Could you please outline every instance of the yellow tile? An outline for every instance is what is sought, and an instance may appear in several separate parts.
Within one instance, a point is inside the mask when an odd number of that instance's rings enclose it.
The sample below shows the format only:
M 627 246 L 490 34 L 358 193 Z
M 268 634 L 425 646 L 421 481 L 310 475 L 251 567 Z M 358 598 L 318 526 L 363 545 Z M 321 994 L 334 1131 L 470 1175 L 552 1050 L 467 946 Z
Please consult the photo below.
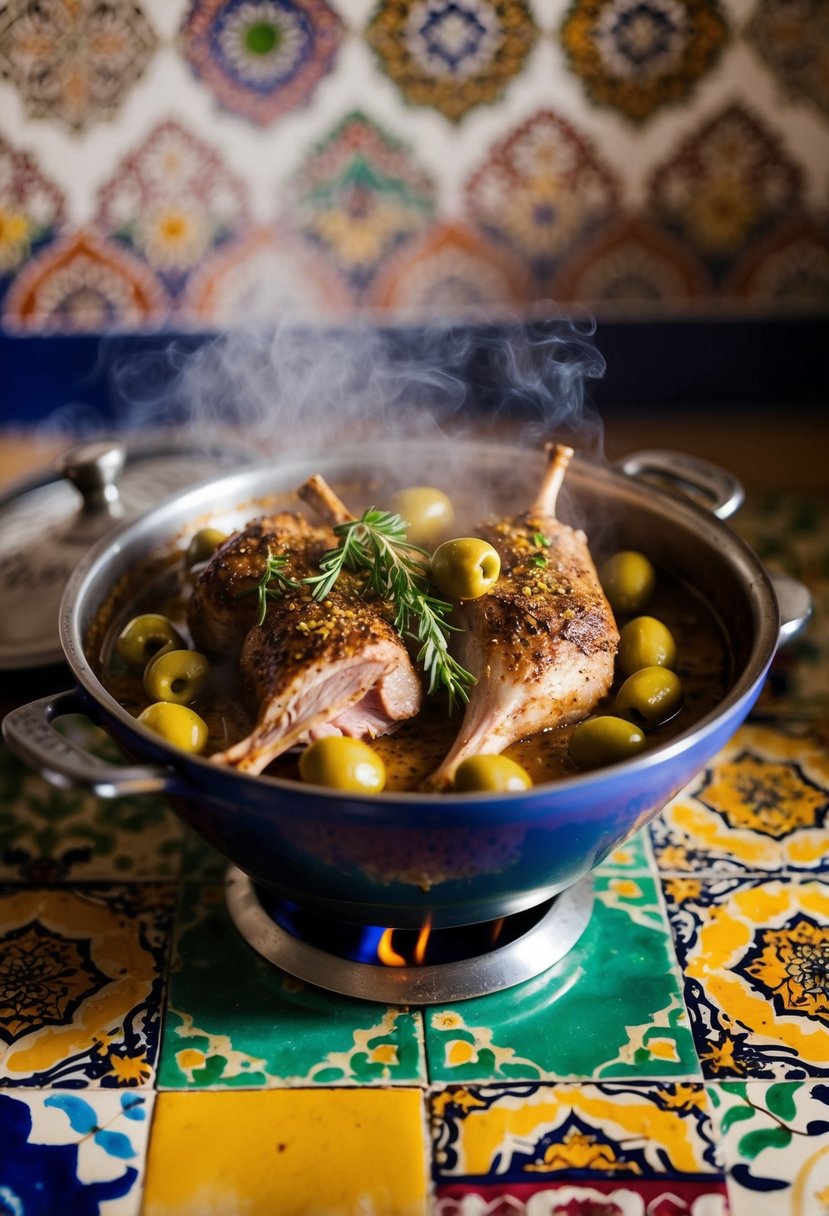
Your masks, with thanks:
M 163 1092 L 157 1096 L 148 1160 L 144 1216 L 272 1216 L 363 1216 L 425 1216 L 427 1209 L 426 1153 L 420 1090 L 316 1089 L 306 1090 Z

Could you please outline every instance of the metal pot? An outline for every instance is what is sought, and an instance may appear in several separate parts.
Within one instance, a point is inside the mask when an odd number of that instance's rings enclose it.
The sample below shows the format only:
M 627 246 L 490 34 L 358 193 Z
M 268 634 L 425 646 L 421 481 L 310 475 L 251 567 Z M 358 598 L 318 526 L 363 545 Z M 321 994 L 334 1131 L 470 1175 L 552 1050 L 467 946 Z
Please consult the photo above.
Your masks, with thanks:
M 713 466 L 673 453 L 641 453 L 614 469 L 574 460 L 559 507 L 562 519 L 584 526 L 594 546 L 637 548 L 701 593 L 723 624 L 733 653 L 733 679 L 721 705 L 678 737 L 634 760 L 516 794 L 448 796 L 388 793 L 362 798 L 266 777 L 252 777 L 179 752 L 137 723 L 100 684 L 83 646 L 92 622 L 114 588 L 155 551 L 185 542 L 192 529 L 212 520 L 222 527 L 239 526 L 257 513 L 256 500 L 289 493 L 315 471 L 353 495 L 353 487 L 368 484 L 377 499 L 400 483 L 447 485 L 463 497 L 457 471 L 475 470 L 475 485 L 486 487 L 488 506 L 510 512 L 524 507 L 543 472 L 543 455 L 526 449 L 482 443 L 415 441 L 396 453 L 385 445 L 283 459 L 190 489 L 107 537 L 83 560 L 68 584 L 60 612 L 60 636 L 77 688 L 22 707 L 6 716 L 3 735 L 14 750 L 55 784 L 85 787 L 104 798 L 143 793 L 162 794 L 199 833 L 258 883 L 299 904 L 337 918 L 368 924 L 418 928 L 430 912 L 435 928 L 472 923 L 528 909 L 573 884 L 648 820 L 727 742 L 756 701 L 778 642 L 802 628 L 810 612 L 808 592 L 790 579 L 779 583 L 787 601 L 782 613 L 771 580 L 751 550 L 721 521 L 743 499 L 738 482 Z M 58 716 L 77 712 L 89 714 L 139 762 L 135 768 L 108 765 L 69 742 L 53 725 Z M 677 492 L 678 486 L 708 501 L 713 513 Z M 640 479 L 655 474 L 665 489 Z

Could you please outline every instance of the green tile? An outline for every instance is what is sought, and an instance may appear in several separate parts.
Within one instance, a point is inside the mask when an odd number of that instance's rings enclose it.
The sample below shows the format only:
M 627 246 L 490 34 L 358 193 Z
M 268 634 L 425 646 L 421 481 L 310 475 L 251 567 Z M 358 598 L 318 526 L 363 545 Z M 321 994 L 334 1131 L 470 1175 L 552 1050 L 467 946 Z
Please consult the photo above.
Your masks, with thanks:
M 167 1014 L 163 1034 L 159 1085 L 166 1088 L 263 1087 L 286 1085 L 373 1085 L 425 1083 L 422 1023 L 419 1013 L 341 997 L 298 981 L 259 957 L 240 937 L 226 911 L 223 887 L 188 885 L 181 891 Z
M 647 828 L 642 828 L 635 835 L 612 851 L 598 869 L 601 873 L 621 871 L 626 872 L 651 871 L 651 851 Z
M 644 875 L 601 873 L 596 876 L 596 901 L 590 925 L 576 947 L 562 961 L 537 978 L 508 991 L 425 1011 L 426 1041 L 430 1081 L 456 1082 L 531 1079 L 603 1079 L 641 1077 L 698 1077 L 700 1072 L 688 1023 L 668 929 L 653 879 Z
M 158 797 L 146 796 L 101 800 L 81 789 L 58 789 L 21 763 L 8 749 L 0 745 L 0 881 L 41 884 L 99 881 L 139 881 L 176 879 L 180 870 L 183 823 Z

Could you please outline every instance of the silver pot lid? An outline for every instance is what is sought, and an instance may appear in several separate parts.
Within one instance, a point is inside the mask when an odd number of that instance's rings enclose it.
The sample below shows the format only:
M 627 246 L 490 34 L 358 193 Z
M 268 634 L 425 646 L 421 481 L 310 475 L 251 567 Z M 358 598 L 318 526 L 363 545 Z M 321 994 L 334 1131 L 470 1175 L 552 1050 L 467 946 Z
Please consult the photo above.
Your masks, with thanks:
M 49 666 L 64 660 L 58 633 L 59 607 L 66 581 L 88 549 L 115 526 L 138 515 L 184 487 L 253 462 L 257 454 L 234 442 L 215 449 L 201 449 L 166 438 L 158 439 L 101 440 L 79 444 L 60 456 L 55 467 L 7 489 L 0 499 L 0 670 L 20 670 Z

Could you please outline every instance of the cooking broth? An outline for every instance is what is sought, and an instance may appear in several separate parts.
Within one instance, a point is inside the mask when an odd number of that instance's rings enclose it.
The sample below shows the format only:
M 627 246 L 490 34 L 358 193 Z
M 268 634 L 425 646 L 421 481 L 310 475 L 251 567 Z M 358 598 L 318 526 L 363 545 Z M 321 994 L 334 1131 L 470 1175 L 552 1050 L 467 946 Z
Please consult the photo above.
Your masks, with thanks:
M 649 748 L 657 748 L 686 730 L 722 702 L 732 678 L 730 653 L 721 624 L 696 591 L 662 571 L 657 571 L 657 587 L 644 612 L 664 622 L 676 640 L 678 656 L 677 672 L 682 682 L 685 699 L 681 709 L 668 723 L 647 732 Z M 169 559 L 160 559 L 156 571 L 142 581 L 144 592 L 114 614 L 107 627 L 93 630 L 96 672 L 107 691 L 135 717 L 151 702 L 144 691 L 141 672 L 126 670 L 114 654 L 114 640 L 128 618 L 146 612 L 158 612 L 168 617 L 186 640 L 189 636 L 186 624 L 186 605 L 192 583 L 182 576 L 180 562 L 171 567 Z M 388 791 L 415 791 L 448 752 L 462 720 L 460 709 L 450 718 L 444 694 L 427 699 L 420 715 L 402 725 L 395 733 L 375 739 L 371 744 L 386 764 Z M 209 689 L 191 706 L 208 724 L 209 734 L 206 756 L 222 751 L 247 736 L 254 725 L 243 704 L 241 684 L 235 664 L 214 663 Z M 577 771 L 566 754 L 574 726 L 554 728 L 513 744 L 503 753 L 525 767 L 536 785 L 573 775 Z M 279 757 L 266 771 L 269 776 L 300 780 L 296 751 Z M 618 676 L 608 697 L 597 707 L 595 714 L 613 713 L 613 701 L 624 677 Z M 620 628 L 627 618 L 618 618 Z

